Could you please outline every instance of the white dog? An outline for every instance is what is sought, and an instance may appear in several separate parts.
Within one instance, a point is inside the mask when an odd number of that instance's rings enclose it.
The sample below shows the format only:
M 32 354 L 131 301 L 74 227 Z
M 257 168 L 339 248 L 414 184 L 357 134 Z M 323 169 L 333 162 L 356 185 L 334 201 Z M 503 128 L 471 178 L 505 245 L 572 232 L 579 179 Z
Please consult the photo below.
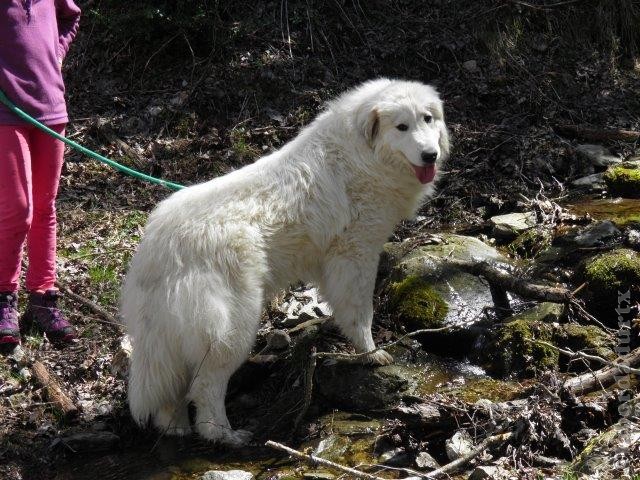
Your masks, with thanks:
M 413 216 L 422 199 L 432 191 L 438 163 L 448 155 L 449 141 L 440 98 L 432 87 L 416 82 L 379 79 L 365 83 L 330 102 L 322 114 L 282 149 L 230 174 L 174 193 L 154 210 L 149 219 L 144 236 L 131 264 L 122 293 L 122 310 L 133 344 L 129 383 L 129 404 L 134 420 L 144 425 L 151 416 L 156 427 L 172 434 L 191 432 L 186 404 L 193 400 L 197 411 L 195 428 L 203 437 L 231 445 L 244 444 L 251 434 L 230 428 L 225 409 L 225 394 L 230 376 L 249 357 L 258 329 L 265 299 L 297 280 L 315 282 L 333 309 L 335 321 L 359 353 L 375 349 L 371 331 L 373 293 L 379 254 L 398 221 Z M 393 358 L 381 349 L 368 356 L 371 363 L 388 364 Z

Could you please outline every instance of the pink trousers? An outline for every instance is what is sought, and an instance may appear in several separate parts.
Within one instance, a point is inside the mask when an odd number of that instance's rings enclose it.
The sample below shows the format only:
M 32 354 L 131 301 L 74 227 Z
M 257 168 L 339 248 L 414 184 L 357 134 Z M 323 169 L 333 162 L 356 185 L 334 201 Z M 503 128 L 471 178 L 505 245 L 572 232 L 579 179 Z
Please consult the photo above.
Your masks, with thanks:
M 14 292 L 18 291 L 22 256 L 25 240 L 27 245 L 28 263 L 25 285 L 28 291 L 43 291 L 54 288 L 55 278 L 56 238 L 56 212 L 55 203 L 64 154 L 64 144 L 34 127 L 11 125 L 0 125 L 0 292 Z M 49 126 L 59 134 L 64 134 L 65 124 Z

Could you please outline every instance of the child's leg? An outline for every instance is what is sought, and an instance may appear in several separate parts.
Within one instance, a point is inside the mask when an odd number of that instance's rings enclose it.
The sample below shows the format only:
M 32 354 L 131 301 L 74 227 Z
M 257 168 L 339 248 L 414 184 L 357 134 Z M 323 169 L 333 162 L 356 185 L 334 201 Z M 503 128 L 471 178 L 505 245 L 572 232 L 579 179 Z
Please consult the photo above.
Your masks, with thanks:
M 33 129 L 30 134 L 32 181 L 33 217 L 30 229 L 27 236 L 27 248 L 29 260 L 29 264 L 26 276 L 26 286 L 28 290 L 42 292 L 55 288 L 56 232 L 56 210 L 55 203 L 63 161 L 64 151 L 64 144 L 60 141 L 37 129 Z M 50 126 L 57 133 L 64 134 L 65 124 Z
M 18 288 L 22 254 L 24 242 L 29 230 L 32 218 L 31 193 L 31 162 L 29 144 L 30 127 L 0 125 L 0 292 L 16 292 Z

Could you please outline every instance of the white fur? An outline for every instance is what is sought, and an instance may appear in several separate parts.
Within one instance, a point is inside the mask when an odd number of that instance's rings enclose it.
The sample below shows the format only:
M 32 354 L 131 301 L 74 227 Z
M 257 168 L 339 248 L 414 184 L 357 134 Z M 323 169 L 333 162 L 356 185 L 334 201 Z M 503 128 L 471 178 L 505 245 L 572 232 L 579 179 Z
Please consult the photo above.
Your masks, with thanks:
M 230 429 L 224 402 L 228 379 L 247 358 L 255 340 L 265 299 L 296 280 L 315 282 L 333 309 L 336 322 L 360 353 L 376 348 L 371 334 L 373 290 L 380 250 L 399 220 L 413 216 L 422 199 L 432 191 L 432 184 L 421 185 L 410 164 L 420 165 L 420 151 L 438 152 L 438 161 L 447 155 L 449 147 L 441 102 L 435 89 L 417 82 L 380 79 L 366 83 L 334 100 L 316 120 L 280 150 L 228 175 L 178 191 L 157 206 L 150 216 L 143 239 L 133 259 L 122 292 L 122 310 L 133 344 L 129 383 L 129 404 L 134 420 L 143 425 L 151 418 L 156 426 L 172 434 L 186 434 L 190 429 L 186 403 L 194 401 L 197 412 L 195 428 L 203 437 L 236 446 L 248 440 L 249 433 Z M 393 360 L 385 351 L 377 351 L 369 357 L 371 362 L 385 364 Z M 401 122 L 410 128 L 402 133 L 396 127 Z M 435 119 L 428 124 L 423 120 L 426 113 Z

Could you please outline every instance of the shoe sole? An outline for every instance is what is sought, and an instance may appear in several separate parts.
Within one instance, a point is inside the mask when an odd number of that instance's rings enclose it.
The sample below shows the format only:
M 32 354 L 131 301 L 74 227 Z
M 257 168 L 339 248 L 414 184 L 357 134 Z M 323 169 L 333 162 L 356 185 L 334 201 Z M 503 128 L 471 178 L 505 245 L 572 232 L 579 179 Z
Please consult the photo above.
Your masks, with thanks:
M 6 335 L 1 337 L 0 338 L 0 344 L 18 344 L 20 343 L 20 339 L 10 335 Z

